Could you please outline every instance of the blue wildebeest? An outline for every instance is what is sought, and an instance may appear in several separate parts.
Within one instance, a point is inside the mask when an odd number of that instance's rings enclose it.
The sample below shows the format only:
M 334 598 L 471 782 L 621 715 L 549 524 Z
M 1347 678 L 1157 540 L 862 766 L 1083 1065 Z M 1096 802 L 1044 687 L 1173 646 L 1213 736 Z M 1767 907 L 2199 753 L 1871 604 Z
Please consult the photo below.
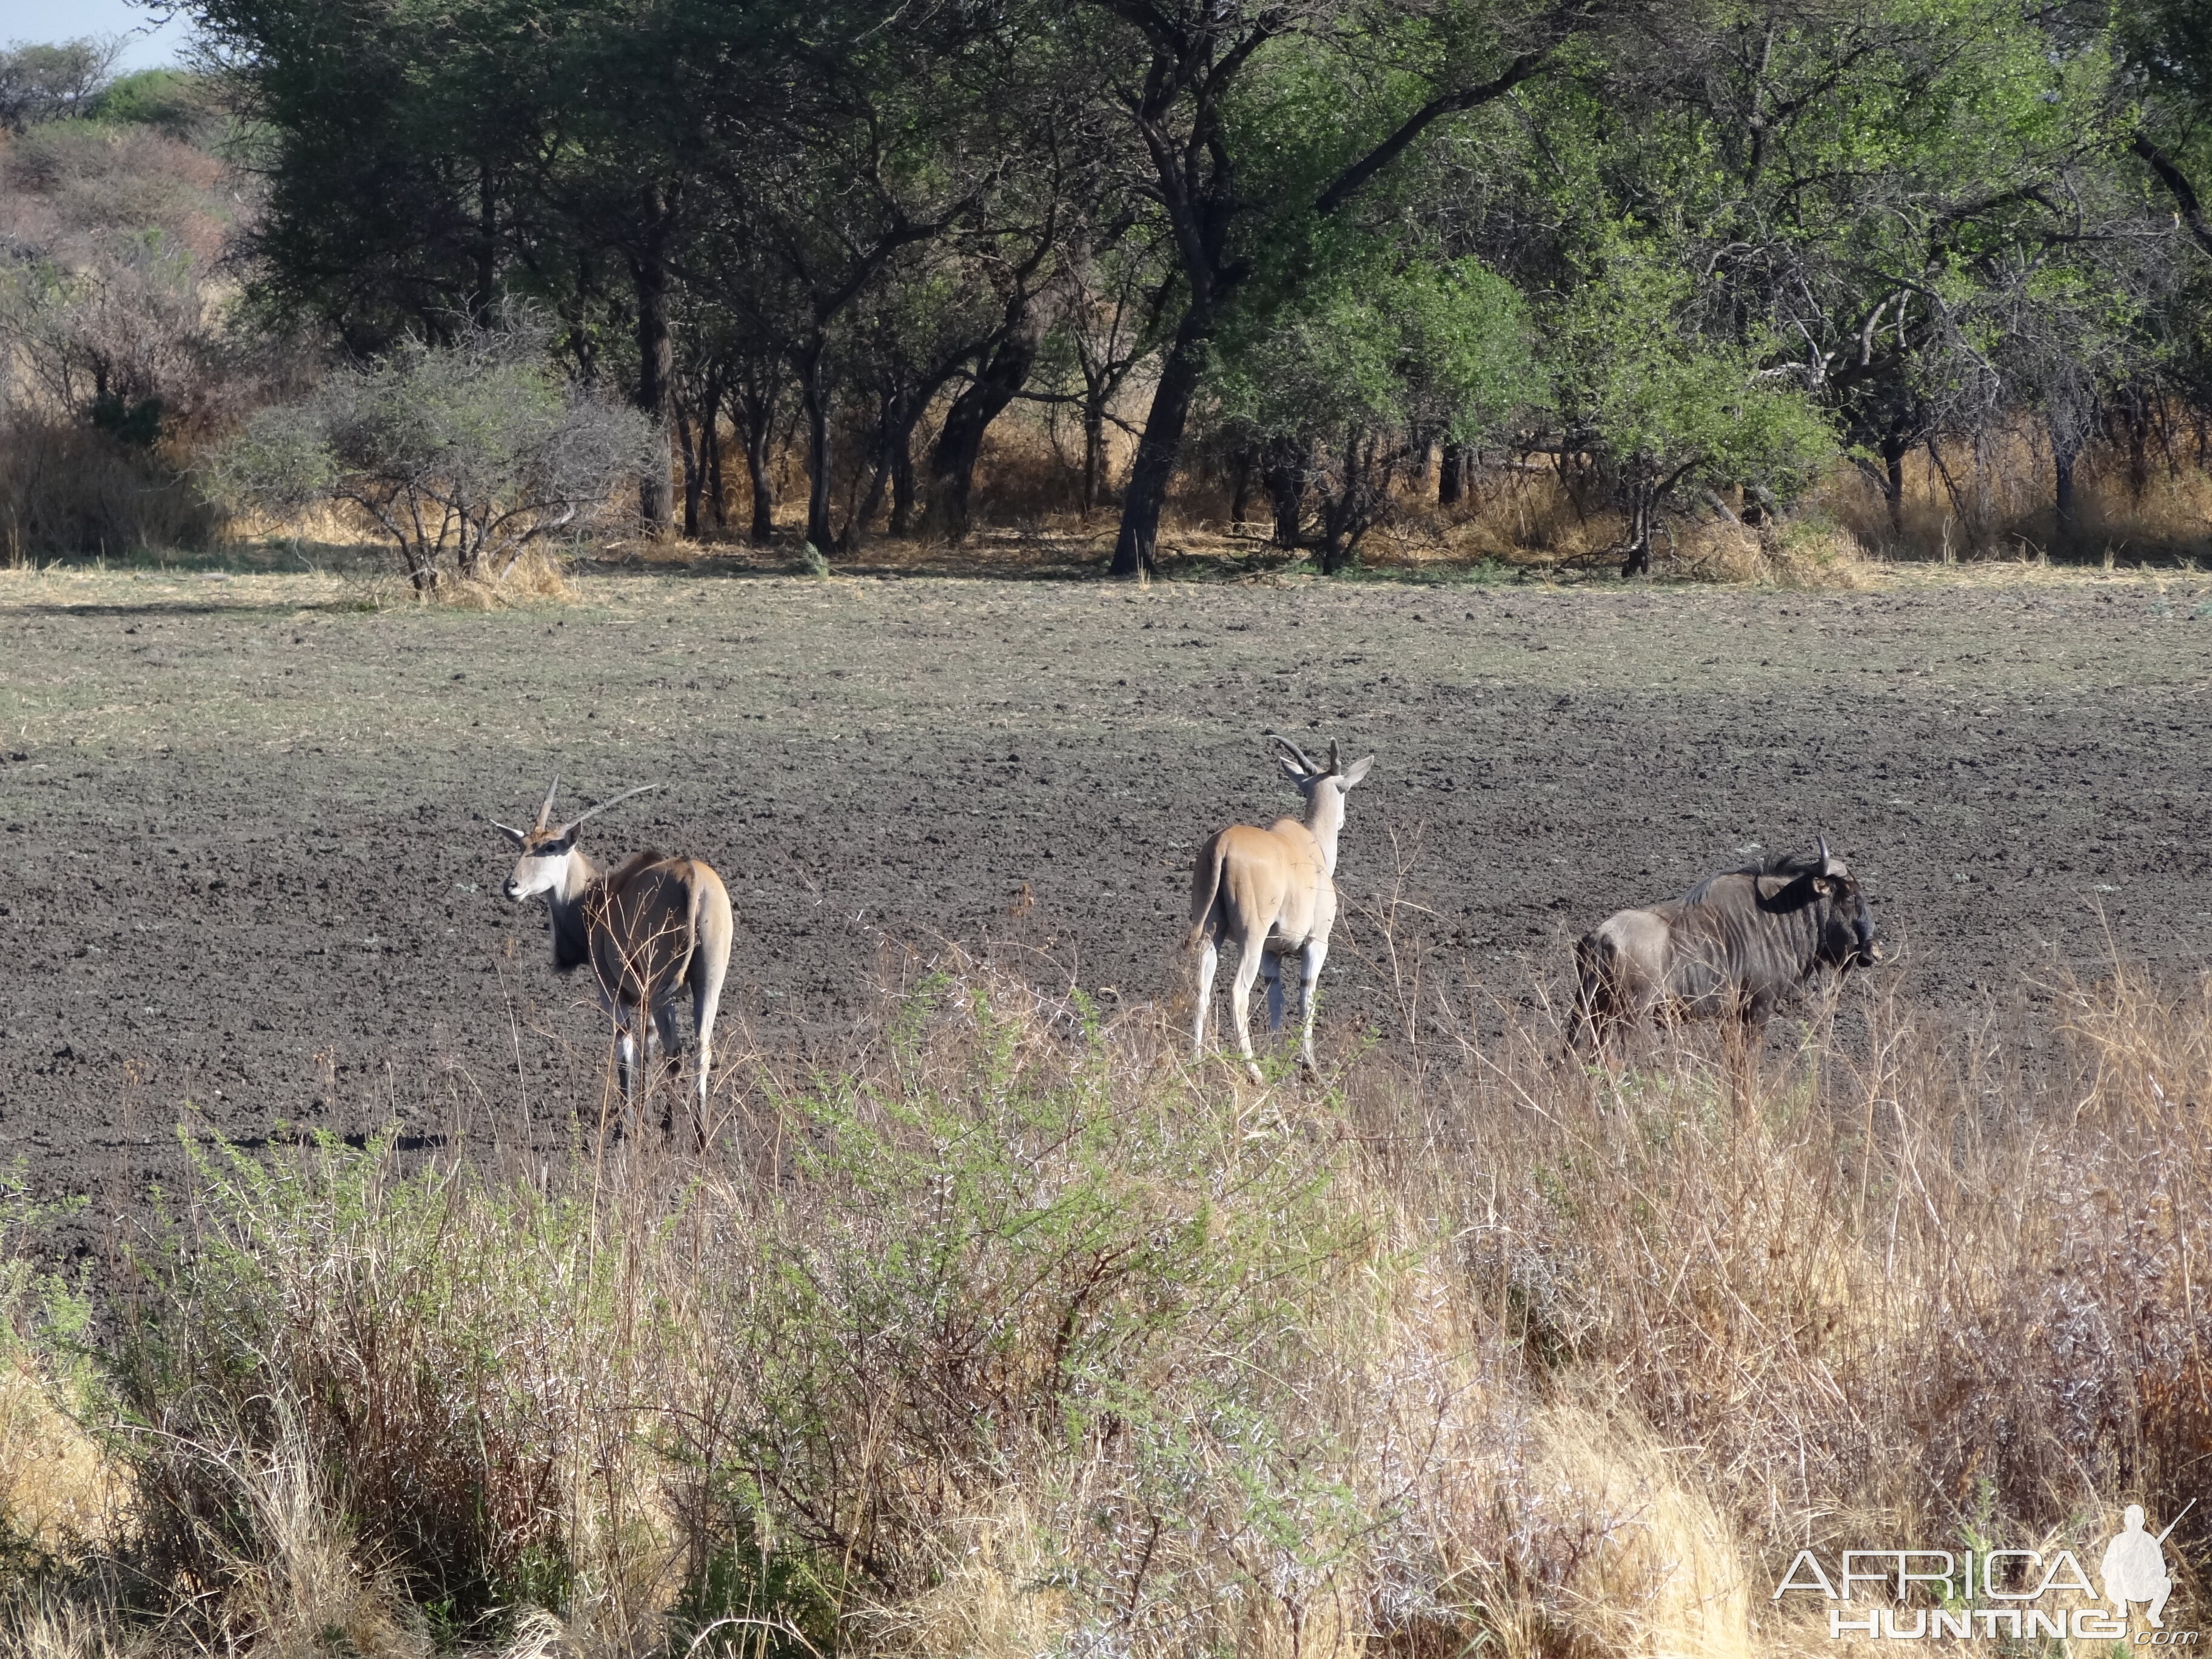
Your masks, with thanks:
M 1650 1017 L 1669 1018 L 1719 1018 L 1746 1036 L 1759 1033 L 1783 995 L 1808 981 L 1824 966 L 1844 971 L 1881 958 L 1872 913 L 1859 884 L 1821 836 L 1814 852 L 1780 855 L 1759 864 L 1711 876 L 1678 899 L 1616 913 L 1580 939 L 1575 947 L 1577 981 L 1575 1028 L 1569 1047 L 1579 1049 L 1586 1034 L 1599 1050 L 1613 1033 Z

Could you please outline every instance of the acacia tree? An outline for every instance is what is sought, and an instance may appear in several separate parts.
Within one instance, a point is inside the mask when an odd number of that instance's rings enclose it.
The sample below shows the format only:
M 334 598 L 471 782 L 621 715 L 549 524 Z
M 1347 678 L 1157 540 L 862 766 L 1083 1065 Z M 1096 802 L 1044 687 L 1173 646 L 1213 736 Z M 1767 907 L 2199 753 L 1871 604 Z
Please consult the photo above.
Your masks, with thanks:
M 252 237 L 256 295 L 271 309 L 319 318 L 357 356 L 386 351 L 408 334 L 440 337 L 459 318 L 486 321 L 509 294 L 528 294 L 570 319 L 571 346 L 593 377 L 611 368 L 599 362 L 603 322 L 619 312 L 628 325 L 622 351 L 637 408 L 665 428 L 671 411 L 670 252 L 679 236 L 683 185 L 646 70 L 655 33 L 637 13 L 590 0 L 461 0 L 454 5 L 328 6 L 319 0 L 188 0 L 185 5 L 243 118 L 247 162 L 263 175 L 267 198 Z M 672 491 L 665 456 L 642 470 L 640 501 L 647 529 L 664 530 L 672 520 Z M 603 280 L 611 267 L 628 277 L 618 288 Z
M 1421 258 L 1393 266 L 1378 255 L 1336 272 L 1245 337 L 1225 342 L 1219 379 L 1224 410 L 1252 445 L 1297 468 L 1293 504 L 1315 488 L 1322 503 L 1318 544 L 1323 572 L 1333 574 L 1352 562 L 1361 536 L 1376 522 L 1400 473 L 1437 434 L 1466 446 L 1493 434 L 1506 418 L 1544 400 L 1545 391 L 1521 301 L 1510 286 L 1472 259 L 1442 264 Z M 1290 541 L 1298 540 L 1294 504 Z
M 1082 442 L 1078 470 L 1079 508 L 1086 519 L 1101 503 L 1106 483 L 1107 429 L 1115 401 L 1134 372 L 1158 349 L 1159 323 L 1175 283 L 1171 259 L 1158 223 L 1131 213 L 1110 216 L 1097 234 L 1081 225 L 1071 235 L 1060 263 L 1059 282 L 1049 297 L 1053 315 L 1041 346 L 1040 386 L 1026 395 L 1049 405 L 1074 408 Z
M 914 15 L 886 0 L 823 7 L 788 3 L 735 9 L 702 1 L 679 8 L 665 47 L 676 82 L 708 239 L 683 260 L 684 278 L 769 338 L 792 375 L 805 427 L 810 483 L 806 540 L 825 553 L 840 544 L 831 514 L 839 398 L 854 386 L 870 309 L 898 308 L 887 293 L 895 278 L 929 270 L 914 252 L 945 235 L 977 234 L 999 186 L 1023 161 L 1013 95 L 1018 40 L 986 15 L 953 8 Z M 877 453 L 889 475 L 896 447 L 884 440 L 885 392 L 902 443 L 921 410 L 916 380 L 902 367 L 890 387 L 875 374 Z M 744 258 L 729 263 L 700 256 L 708 248 L 744 248 Z
M 405 574 L 418 592 L 438 587 L 445 574 L 502 580 L 531 545 L 563 531 L 586 528 L 605 512 L 611 487 L 658 446 L 658 436 L 641 415 L 563 381 L 550 367 L 549 328 L 520 313 L 488 327 L 465 319 L 450 329 L 448 343 L 410 338 L 386 357 L 331 374 L 303 401 L 264 408 L 210 457 L 204 471 L 210 491 L 224 507 L 285 517 L 322 501 L 356 513 L 392 542 Z
M 1091 0 L 1104 24 L 1095 48 L 1146 159 L 1140 187 L 1168 226 L 1180 270 L 1178 304 L 1128 483 L 1111 573 L 1133 578 L 1152 564 L 1161 512 L 1214 339 L 1255 278 L 1293 294 L 1325 260 L 1329 227 L 1442 122 L 1499 99 L 1544 71 L 1584 9 L 1579 5 L 1441 3 L 1387 8 L 1341 0 Z
M 1549 333 L 1565 445 L 1595 455 L 1623 509 L 1626 524 L 1620 547 L 1625 577 L 1648 571 L 1662 513 L 1694 485 L 1741 484 L 1771 501 L 1788 501 L 1814 479 L 1836 451 L 1832 434 L 1821 413 L 1790 377 L 1761 368 L 1761 344 L 1699 337 L 1689 276 L 1677 265 L 1650 259 L 1634 245 L 1615 245 L 1564 302 Z
M 455 8 L 331 7 L 310 0 L 191 0 L 185 9 L 240 118 L 244 160 L 262 179 L 265 197 L 250 239 L 257 295 L 270 307 L 327 323 L 356 353 L 380 351 L 410 333 L 436 336 L 459 318 L 485 319 L 495 307 L 520 241 L 546 228 L 528 223 L 549 205 L 534 186 L 558 137 L 545 29 L 523 31 L 510 0 L 467 0 Z
M 1496 177 L 1467 179 L 1461 195 L 1489 225 L 1477 245 L 1510 249 L 1524 284 L 1569 298 L 1590 271 L 1667 267 L 1679 273 L 1667 337 L 1687 343 L 1663 368 L 1681 394 L 1698 378 L 1697 354 L 1718 348 L 1735 362 L 1709 382 L 1717 397 L 1738 371 L 1794 387 L 1832 412 L 1852 454 L 1885 495 L 1893 530 L 1901 527 L 1905 455 L 1942 436 L 1979 438 L 2033 402 L 2024 377 L 1999 361 L 2018 331 L 2081 332 L 2039 307 L 2069 288 L 2060 269 L 2096 264 L 2124 287 L 2139 286 L 2143 265 L 2117 253 L 2141 232 L 2108 183 L 2124 121 L 2108 44 L 2057 10 L 2033 14 L 1990 0 L 1838 6 L 1766 2 L 1712 14 L 1644 12 L 1613 46 L 1532 90 L 1529 138 Z M 1547 313 L 1587 332 L 1595 322 L 1589 308 L 1561 303 Z M 1632 525 L 1627 544 L 1648 547 L 1642 525 Z
M 68 118 L 88 112 L 109 83 L 125 43 L 123 39 L 83 37 L 53 44 L 16 44 L 0 51 L 0 128 L 20 136 L 42 122 Z

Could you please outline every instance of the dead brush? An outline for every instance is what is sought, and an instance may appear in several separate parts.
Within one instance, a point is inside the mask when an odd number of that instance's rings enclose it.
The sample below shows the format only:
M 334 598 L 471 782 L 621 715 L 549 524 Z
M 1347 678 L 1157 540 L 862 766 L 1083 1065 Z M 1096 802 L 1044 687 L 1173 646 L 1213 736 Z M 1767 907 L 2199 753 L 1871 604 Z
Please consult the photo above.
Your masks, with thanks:
M 98 556 L 122 560 L 149 550 L 208 547 L 217 540 L 220 517 L 198 500 L 188 478 L 158 451 L 134 448 L 88 425 L 18 410 L 0 413 L 0 546 L 15 564 L 59 556 Z
M 1851 1009 L 1866 1036 L 1846 1050 L 1826 1034 L 1835 1013 L 1816 1006 L 1795 1052 L 1765 1062 L 1755 1110 L 1732 1109 L 1711 1032 L 1651 1040 L 1625 1073 L 1565 1075 L 1516 1022 L 1474 1010 L 1454 1038 L 1468 1060 L 1457 1082 L 1428 1073 L 1427 1108 L 1407 1119 L 1387 1115 L 1409 1096 L 1384 1084 L 1369 1101 L 1386 1115 L 1378 1139 L 1407 1146 L 1406 1178 L 1435 1181 L 1437 1205 L 1456 1207 L 1468 1271 L 1534 1361 L 1697 1447 L 1741 1524 L 1771 1549 L 1852 1535 L 1862 1522 L 1928 1537 L 1954 1525 L 1985 1486 L 2004 1524 L 2038 1530 L 2126 1490 L 2178 1510 L 2205 1420 L 2189 1218 L 2202 1211 L 2211 1010 L 2201 988 L 2171 1000 L 2125 977 L 2103 988 L 2068 988 L 2059 1054 L 2025 1071 L 2016 1036 L 1994 1013 L 1964 1037 L 1877 994 Z
M 574 604 L 582 597 L 572 580 L 568 559 L 557 554 L 533 548 L 516 559 L 511 567 L 495 574 L 465 575 L 447 573 L 432 586 L 419 586 L 387 570 L 351 579 L 348 586 L 362 605 L 381 611 L 410 607 L 484 613 L 516 609 L 537 609 Z
M 948 954 L 909 975 L 849 1053 L 750 1062 L 726 1150 L 679 1156 L 646 1137 L 579 1148 L 566 1170 L 400 1171 L 385 1146 L 210 1155 L 183 1254 L 152 1260 L 118 1367 L 143 1534 L 128 1559 L 169 1598 L 169 1631 L 212 1646 L 339 1626 L 358 1650 L 406 1653 L 425 1633 L 538 1652 L 1006 1654 L 1079 1649 L 1290 1656 L 1370 1650 L 1749 1654 L 1805 1636 L 1768 1593 L 1794 1549 L 2090 1536 L 2124 1500 L 2178 1514 L 2207 1432 L 2197 1233 L 2211 1184 L 2212 988 L 2160 988 L 2134 975 L 2049 988 L 2056 1030 L 2024 1044 L 2025 1003 L 1939 1022 L 1868 981 L 1808 1007 L 1736 1098 L 1710 1030 L 1656 1034 L 1613 1068 L 1565 1066 L 1541 978 L 1486 986 L 1422 948 L 1425 917 L 1386 884 L 1358 931 L 1419 1019 L 1355 1040 L 1319 1085 L 1243 1087 L 1227 1067 L 1190 1065 L 1158 1010 L 1118 1013 Z
M 1900 463 L 1902 489 L 1893 512 L 1881 489 L 1856 467 L 1838 467 L 1814 493 L 1814 503 L 1878 556 L 1950 563 L 1959 560 L 2020 559 L 2023 544 L 2078 560 L 2109 547 L 2126 550 L 2130 562 L 2174 562 L 2212 555 L 2212 493 L 2196 445 L 2164 441 L 2145 454 L 2118 441 L 2093 444 L 2077 462 L 2075 516 L 2070 528 L 2056 521 L 2052 466 L 2047 437 L 2032 425 L 1984 434 L 1978 442 L 1953 440 L 1915 448 Z
M 43 1561 L 68 1561 L 119 1542 L 130 1527 L 126 1479 L 110 1450 L 69 1407 L 65 1394 L 31 1352 L 9 1352 L 0 1345 L 0 1565 L 10 1555 Z
M 129 1620 L 112 1599 L 46 1591 L 12 1601 L 0 1600 L 0 1648 L 19 1659 L 140 1659 L 157 1652 L 156 1632 Z

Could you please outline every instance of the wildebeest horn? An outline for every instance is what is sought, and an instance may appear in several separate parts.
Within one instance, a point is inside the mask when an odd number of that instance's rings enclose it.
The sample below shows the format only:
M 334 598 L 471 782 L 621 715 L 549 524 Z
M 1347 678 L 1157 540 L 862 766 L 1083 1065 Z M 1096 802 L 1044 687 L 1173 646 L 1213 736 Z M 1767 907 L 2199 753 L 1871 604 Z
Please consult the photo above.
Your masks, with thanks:
M 558 783 L 558 775 L 555 774 L 535 822 L 534 828 L 540 830 L 546 827 L 557 795 Z
M 1820 858 L 1819 873 L 1824 876 L 1834 874 L 1834 862 L 1823 833 L 1818 836 L 1817 843 Z
M 1311 759 L 1291 740 L 1278 732 L 1270 732 L 1266 734 L 1267 738 L 1289 753 L 1310 775 L 1319 770 Z
M 656 782 L 636 787 L 595 805 L 568 823 L 563 828 L 570 831 L 591 817 L 631 797 L 663 787 Z

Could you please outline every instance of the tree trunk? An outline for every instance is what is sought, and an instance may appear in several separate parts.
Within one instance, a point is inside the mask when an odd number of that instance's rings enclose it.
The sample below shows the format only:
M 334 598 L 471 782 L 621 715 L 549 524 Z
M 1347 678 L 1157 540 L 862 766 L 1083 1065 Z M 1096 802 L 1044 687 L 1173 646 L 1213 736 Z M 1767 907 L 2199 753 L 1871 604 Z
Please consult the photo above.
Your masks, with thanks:
M 726 530 L 726 501 L 723 465 L 723 447 L 720 435 L 723 389 L 718 376 L 710 375 L 704 424 L 704 441 L 708 492 L 717 531 Z
M 769 466 L 769 423 L 763 420 L 757 431 L 749 431 L 746 435 L 745 452 L 751 503 L 749 539 L 757 545 L 765 545 L 772 540 L 774 495 Z
M 1303 447 L 1280 438 L 1269 442 L 1263 482 L 1271 501 L 1273 525 L 1272 544 L 1285 550 L 1295 550 L 1300 544 L 1307 484 L 1307 457 Z
M 1187 422 L 1200 380 L 1211 319 L 1194 307 L 1185 317 L 1162 367 L 1125 495 L 1121 521 L 1109 574 L 1117 578 L 1134 579 L 1155 568 L 1158 532 Z
M 469 298 L 470 313 L 480 327 L 487 324 L 491 317 L 497 278 L 498 228 L 497 191 L 493 171 L 486 167 L 480 169 L 478 183 L 478 214 L 475 290 Z
M 774 490 L 769 468 L 778 404 L 776 381 L 757 374 L 757 364 L 733 389 L 729 402 L 733 422 L 738 427 L 746 464 L 750 504 L 748 538 L 756 545 L 766 545 L 773 538 Z
M 831 498 L 830 416 L 826 370 L 826 343 L 817 337 L 799 366 L 809 446 L 810 489 L 805 535 L 807 542 L 825 557 L 835 547 L 830 518 Z
M 897 388 L 883 393 L 879 406 L 868 480 L 860 502 L 845 526 L 841 544 L 846 551 L 857 549 L 883 503 L 887 483 L 895 485 L 900 471 L 907 472 L 909 507 L 911 497 L 910 435 L 918 419 L 922 401 L 910 388 Z M 903 534 L 905 529 L 895 520 L 887 528 L 890 533 Z
M 917 489 L 912 456 L 911 422 L 896 441 L 890 459 L 892 505 L 888 526 L 889 534 L 903 538 L 912 534 Z
M 1465 451 L 1461 444 L 1448 441 L 1442 446 L 1439 467 L 1437 499 L 1439 505 L 1448 506 L 1456 505 L 1462 498 L 1465 468 Z
M 1082 419 L 1085 447 L 1081 501 L 1081 512 L 1086 519 L 1098 507 L 1102 490 L 1104 453 L 1105 394 L 1096 386 L 1087 387 Z
M 1639 476 L 1632 483 L 1629 531 L 1621 575 L 1625 579 L 1650 572 L 1653 507 L 1656 491 L 1655 480 Z
M 1252 482 L 1255 472 L 1255 447 L 1247 443 L 1237 451 L 1235 465 L 1235 474 L 1230 518 L 1232 526 L 1245 522 L 1249 508 Z
M 1356 487 L 1348 471 L 1340 493 L 1334 496 L 1325 496 L 1322 506 L 1322 544 L 1319 550 L 1322 574 L 1331 577 L 1345 568 L 1347 532 L 1352 514 L 1353 492 Z M 1355 462 L 1347 457 L 1347 468 Z
M 641 513 L 650 534 L 665 533 L 673 523 L 674 492 L 666 454 L 672 380 L 672 345 L 669 323 L 665 246 L 668 233 L 666 206 L 662 191 L 651 185 L 642 194 L 647 228 L 630 261 L 637 302 L 636 337 L 641 364 L 635 403 L 661 435 L 657 465 L 649 465 L 641 481 Z
M 973 479 L 982 441 L 990 425 L 1019 392 L 1028 379 L 1041 343 L 1041 334 L 1024 319 L 1007 334 L 950 407 L 930 459 L 931 481 L 925 526 L 956 543 L 964 538 L 969 529 Z
M 2054 501 L 2057 532 L 2060 538 L 2070 539 L 2075 532 L 2075 455 L 2072 449 L 2054 445 L 2055 485 Z
M 1910 445 L 1905 434 L 1893 429 L 1884 437 L 1881 451 L 1884 463 L 1883 487 L 1893 535 L 1901 539 L 1904 533 L 1902 506 L 1904 491 L 1903 459 Z
M 680 398 L 672 402 L 678 448 L 681 458 L 684 490 L 684 533 L 686 538 L 696 539 L 698 535 L 701 497 L 703 487 L 703 459 L 695 454 L 691 421 Z

